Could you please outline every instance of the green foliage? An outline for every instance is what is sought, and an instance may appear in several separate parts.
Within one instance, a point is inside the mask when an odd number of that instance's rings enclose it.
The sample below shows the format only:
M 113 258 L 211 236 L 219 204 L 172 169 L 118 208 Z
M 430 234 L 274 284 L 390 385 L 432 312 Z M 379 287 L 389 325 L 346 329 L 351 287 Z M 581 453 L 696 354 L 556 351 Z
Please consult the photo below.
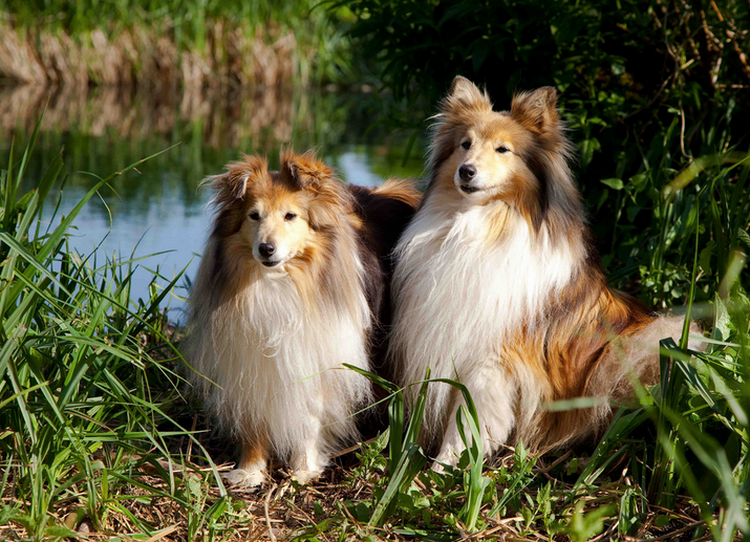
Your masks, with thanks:
M 444 0 L 417 2 L 405 0 L 341 0 L 333 5 L 345 5 L 358 17 L 350 33 L 361 41 L 365 57 L 381 60 L 380 80 L 398 96 L 412 100 L 421 95 L 431 105 L 444 94 L 452 78 L 458 73 L 487 86 L 491 96 L 504 105 L 515 91 L 551 84 L 564 93 L 575 127 L 582 129 L 587 145 L 583 160 L 586 164 L 591 151 L 601 147 L 597 126 L 610 127 L 624 119 L 641 126 L 662 115 L 661 107 L 671 101 L 694 108 L 687 114 L 712 106 L 704 102 L 721 97 L 721 104 L 747 93 L 733 85 L 748 85 L 750 72 L 740 52 L 748 50 L 748 4 L 737 0 L 722 3 L 721 10 L 704 2 L 643 2 L 621 0 L 614 4 L 600 0 L 547 2 L 543 0 L 526 1 Z M 636 113 L 648 118 L 632 118 Z
M 585 501 L 581 500 L 576 503 L 575 510 L 569 524 L 564 530 L 574 542 L 584 542 L 600 534 L 604 529 L 604 518 L 613 515 L 615 508 L 613 505 L 601 506 L 587 513 L 583 512 Z
M 485 503 L 485 496 L 493 481 L 484 474 L 484 453 L 482 448 L 478 414 L 468 389 L 459 382 L 448 379 L 430 379 L 429 368 L 423 381 L 418 383 L 419 389 L 409 413 L 408 422 L 405 426 L 404 390 L 379 376 L 350 365 L 345 366 L 366 376 L 389 393 L 389 426 L 387 431 L 389 455 L 388 467 L 390 476 L 384 488 L 376 491 L 376 501 L 371 507 L 360 503 L 352 508 L 352 514 L 371 527 L 382 527 L 385 522 L 397 513 L 404 518 L 420 517 L 429 527 L 431 522 L 431 501 L 412 483 L 428 461 L 418 441 L 424 413 L 427 385 L 444 384 L 452 386 L 461 392 L 465 402 L 457 412 L 457 422 L 461 437 L 467 448 L 460 461 L 458 469 L 443 465 L 450 473 L 446 476 L 432 472 L 420 475 L 421 484 L 429 486 L 436 484 L 445 492 L 446 487 L 462 487 L 454 495 L 463 497 L 464 504 L 457 514 L 451 513 L 449 522 L 454 528 L 459 520 L 472 532 L 476 530 L 480 510 Z M 382 434 L 372 446 L 366 447 L 360 456 L 367 459 L 369 464 L 378 465 L 372 458 L 373 449 L 385 449 Z M 463 468 L 468 465 L 469 469 L 464 472 Z
M 270 0 L 254 0 L 245 2 L 238 0 L 194 0 L 186 2 L 174 0 L 163 2 L 148 0 L 118 0 L 103 2 L 92 0 L 79 1 L 63 0 L 3 0 L 0 10 L 22 27 L 34 27 L 41 21 L 47 26 L 63 29 L 74 35 L 98 29 L 108 33 L 138 25 L 172 30 L 186 43 L 194 42 L 198 47 L 205 38 L 205 21 L 220 19 L 252 28 L 273 21 L 288 28 L 310 18 L 326 18 L 322 10 L 310 10 L 315 4 L 307 0 L 297 0 L 289 2 L 274 2 Z M 107 21 L 107 25 L 102 25 L 102 21 Z
M 746 194 L 746 171 L 721 169 L 722 164 L 740 159 L 731 150 L 747 151 L 750 120 L 750 71 L 745 56 L 750 47 L 750 16 L 748 3 L 734 0 L 722 4 L 679 0 L 640 2 L 629 0 L 612 3 L 599 0 L 549 2 L 542 0 L 489 2 L 484 0 L 415 2 L 404 0 L 341 0 L 357 17 L 351 32 L 367 58 L 380 59 L 382 86 L 404 102 L 404 109 L 421 112 L 412 127 L 422 123 L 446 92 L 453 77 L 459 73 L 484 86 L 500 109 L 508 108 L 513 92 L 551 84 L 558 89 L 565 119 L 579 148 L 578 178 L 590 211 L 599 246 L 616 285 L 631 289 L 638 285 L 646 302 L 664 307 L 684 301 L 691 274 L 683 264 L 686 245 L 681 233 L 689 230 L 697 215 L 689 210 L 701 198 L 702 247 L 719 231 L 709 232 L 710 199 L 715 199 L 742 222 L 723 221 L 734 226 L 725 243 L 713 238 L 719 261 L 732 240 L 747 239 L 747 198 L 731 199 L 733 194 Z M 713 185 L 699 196 L 692 188 L 666 203 L 656 196 L 683 169 L 691 179 L 701 172 L 694 186 Z M 699 275 L 698 301 L 710 299 L 712 290 L 704 281 L 724 275 L 720 272 Z M 707 250 L 702 261 L 710 267 L 712 257 Z M 403 127 L 403 116 L 393 126 Z
M 112 514 L 131 516 L 133 527 L 150 536 L 159 530 L 128 512 L 127 501 L 151 502 L 167 497 L 187 514 L 190 533 L 209 531 L 222 524 L 226 498 L 214 465 L 207 473 L 191 472 L 192 466 L 183 462 L 178 470 L 168 449 L 168 440 L 178 435 L 193 440 L 195 447 L 207 455 L 193 434 L 180 428 L 171 418 L 169 407 L 179 396 L 177 389 L 180 379 L 171 368 L 181 357 L 167 335 L 165 318 L 160 308 L 179 276 L 161 290 L 153 282 L 149 299 L 131 300 L 130 283 L 136 260 L 98 262 L 101 255 L 82 256 L 68 248 L 67 231 L 82 207 L 116 176 L 124 174 L 142 161 L 94 183 L 78 204 L 65 216 L 54 216 L 45 228 L 40 218 L 50 190 L 64 168 L 61 154 L 54 159 L 34 190 L 18 197 L 38 132 L 38 125 L 19 162 L 11 149 L 7 168 L 0 177 L 0 224 L 0 427 L 0 461 L 5 465 L 2 492 L 13 504 L 2 511 L 3 525 L 10 521 L 24 527 L 30 540 L 77 536 L 73 531 L 84 518 L 97 529 L 105 529 Z M 207 479 L 219 484 L 222 497 L 208 502 Z M 59 507 L 77 504 L 62 524 Z M 142 478 L 146 470 L 153 472 L 150 482 Z

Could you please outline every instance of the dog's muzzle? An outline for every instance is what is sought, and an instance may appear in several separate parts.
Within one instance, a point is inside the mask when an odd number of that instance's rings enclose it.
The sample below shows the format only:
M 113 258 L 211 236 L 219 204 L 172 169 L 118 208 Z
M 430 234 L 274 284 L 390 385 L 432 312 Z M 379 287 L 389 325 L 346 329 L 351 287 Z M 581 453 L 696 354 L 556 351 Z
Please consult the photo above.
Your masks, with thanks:
M 480 190 L 473 182 L 477 174 L 477 170 L 475 166 L 471 164 L 464 164 L 458 168 L 458 179 L 459 181 L 458 186 L 461 191 L 467 194 L 471 194 Z
M 265 243 L 259 243 L 258 251 L 261 257 L 260 260 L 263 265 L 267 267 L 273 267 L 281 263 L 281 260 L 273 260 L 272 256 L 276 251 L 276 245 L 270 241 Z
M 459 189 L 463 192 L 467 194 L 475 193 L 476 192 L 480 190 L 480 188 L 468 183 L 462 183 L 459 185 Z

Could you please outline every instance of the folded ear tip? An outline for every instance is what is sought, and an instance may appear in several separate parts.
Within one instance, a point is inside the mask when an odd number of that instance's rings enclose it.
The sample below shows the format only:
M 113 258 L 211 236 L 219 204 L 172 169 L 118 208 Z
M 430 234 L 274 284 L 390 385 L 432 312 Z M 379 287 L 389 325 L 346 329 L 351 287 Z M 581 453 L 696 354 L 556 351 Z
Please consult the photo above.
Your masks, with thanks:
M 298 187 L 304 189 L 309 187 L 318 188 L 323 180 L 333 175 L 333 171 L 324 163 L 316 158 L 314 151 L 309 151 L 301 155 L 290 153 L 282 157 L 282 170 L 289 179 Z
M 480 92 L 479 88 L 469 79 L 460 75 L 457 75 L 452 82 L 451 87 L 449 94 L 451 95 L 458 94 L 475 93 L 479 94 Z
M 462 76 L 458 75 L 453 80 L 450 91 L 442 101 L 440 107 L 443 112 L 448 112 L 458 109 L 467 108 L 481 110 L 492 110 L 492 105 L 486 93 L 481 90 L 470 80 Z
M 452 94 L 459 86 L 466 85 L 473 85 L 470 80 L 463 76 L 457 74 L 452 82 L 450 90 Z
M 305 181 L 304 176 L 300 175 L 299 166 L 291 157 L 287 157 L 282 163 L 282 172 L 283 170 L 293 182 L 304 188 L 306 184 Z
M 545 98 L 548 103 L 552 104 L 556 103 L 557 97 L 557 92 L 555 88 L 551 86 L 546 86 L 540 88 L 544 93 Z

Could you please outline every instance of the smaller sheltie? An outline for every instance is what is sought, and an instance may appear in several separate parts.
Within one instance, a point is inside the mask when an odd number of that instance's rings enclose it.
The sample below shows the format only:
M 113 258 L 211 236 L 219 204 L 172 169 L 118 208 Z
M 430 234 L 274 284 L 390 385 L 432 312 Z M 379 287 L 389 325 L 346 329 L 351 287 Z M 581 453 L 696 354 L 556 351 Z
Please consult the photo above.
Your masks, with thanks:
M 419 193 L 406 183 L 390 181 L 375 190 L 343 184 L 326 165 L 309 153 L 301 156 L 286 151 L 281 157 L 281 171 L 268 171 L 266 159 L 247 155 L 243 161 L 229 164 L 225 174 L 208 178 L 215 193 L 216 216 L 192 292 L 186 344 L 187 358 L 196 372 L 190 378 L 219 424 L 241 443 L 240 461 L 225 478 L 233 485 L 254 486 L 263 482 L 272 455 L 287 460 L 296 479 L 304 483 L 320 475 L 332 453 L 357 436 L 353 414 L 371 398 L 370 383 L 356 372 L 340 367 L 344 363 L 369 370 L 371 353 L 380 350 L 384 321 L 389 317 L 388 286 L 391 270 L 391 251 L 418 204 Z
M 492 454 L 501 444 L 522 442 L 528 448 L 541 451 L 577 441 L 602 429 L 612 413 L 611 403 L 633 399 L 632 377 L 651 385 L 659 380 L 659 339 L 681 336 L 682 318 L 656 316 L 635 299 L 609 287 L 590 239 L 582 202 L 568 165 L 573 146 L 566 138 L 556 110 L 556 91 L 549 87 L 514 96 L 510 111 L 494 112 L 488 96 L 465 78 L 457 77 L 433 125 L 429 163 L 430 181 L 420 208 L 397 246 L 393 284 L 394 314 L 391 352 L 402 385 L 423 380 L 427 366 L 432 368 L 432 378 L 459 379 L 470 391 L 479 413 L 485 454 Z M 445 384 L 429 385 L 422 434 L 422 444 L 438 446 L 437 462 L 454 464 L 463 445 L 454 420 L 462 400 L 458 391 Z M 560 412 L 545 411 L 543 403 L 579 397 L 596 398 L 598 407 Z

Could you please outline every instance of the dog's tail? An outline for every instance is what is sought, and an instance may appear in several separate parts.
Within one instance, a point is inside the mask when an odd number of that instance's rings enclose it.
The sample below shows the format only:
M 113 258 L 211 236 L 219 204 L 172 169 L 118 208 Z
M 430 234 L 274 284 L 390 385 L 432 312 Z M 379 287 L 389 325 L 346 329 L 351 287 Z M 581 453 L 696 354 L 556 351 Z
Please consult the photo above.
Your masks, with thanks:
M 409 179 L 404 179 L 390 178 L 382 185 L 373 189 L 373 194 L 378 194 L 391 199 L 405 203 L 412 207 L 416 207 L 419 203 L 421 198 L 421 192 L 415 188 L 416 181 Z
M 526 446 L 539 453 L 599 437 L 603 434 L 619 406 L 636 406 L 638 401 L 638 389 L 660 383 L 660 340 L 670 337 L 677 342 L 682 332 L 684 318 L 675 316 L 649 316 L 647 320 L 635 323 L 636 330 L 613 338 L 606 346 L 591 368 L 589 375 L 579 398 L 585 403 L 594 402 L 593 406 L 574 407 L 568 410 L 545 412 L 519 436 Z M 707 345 L 699 340 L 690 339 L 689 346 L 690 350 L 702 350 Z M 697 323 L 691 321 L 690 334 L 701 336 L 701 330 Z
M 637 399 L 636 387 L 660 383 L 660 340 L 671 337 L 678 343 L 684 324 L 684 318 L 679 316 L 659 316 L 630 336 L 620 338 L 610 343 L 592 372 L 585 391 L 586 396 L 602 399 L 602 404 L 594 408 L 589 418 L 595 425 L 596 433 L 602 433 L 618 405 L 631 404 Z M 701 351 L 706 348 L 706 343 L 690 338 L 688 349 Z M 701 327 L 695 322 L 690 322 L 691 335 L 701 336 Z

